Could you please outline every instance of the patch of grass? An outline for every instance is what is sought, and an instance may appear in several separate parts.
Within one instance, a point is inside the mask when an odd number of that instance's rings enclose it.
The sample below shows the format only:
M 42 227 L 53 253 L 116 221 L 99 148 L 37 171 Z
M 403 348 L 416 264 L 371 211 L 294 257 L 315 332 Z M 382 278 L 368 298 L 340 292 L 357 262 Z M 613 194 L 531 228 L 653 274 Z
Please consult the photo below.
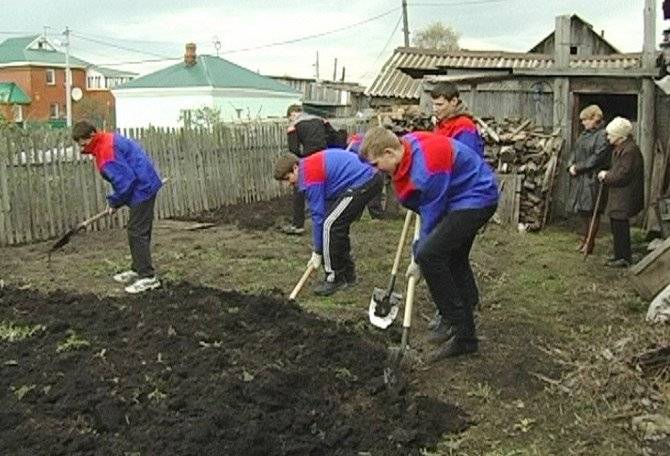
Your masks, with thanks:
M 23 385 L 18 388 L 11 387 L 18 401 L 21 401 L 28 393 L 36 388 L 36 385 L 32 384 L 34 385 Z
M 3 321 L 0 324 L 0 340 L 10 342 L 14 342 L 24 340 L 31 337 L 37 333 L 45 330 L 46 326 L 39 324 L 31 326 L 32 325 L 24 325 Z
M 68 337 L 57 345 L 56 352 L 59 353 L 74 351 L 84 348 L 90 347 L 90 342 L 78 336 L 74 330 L 68 330 Z

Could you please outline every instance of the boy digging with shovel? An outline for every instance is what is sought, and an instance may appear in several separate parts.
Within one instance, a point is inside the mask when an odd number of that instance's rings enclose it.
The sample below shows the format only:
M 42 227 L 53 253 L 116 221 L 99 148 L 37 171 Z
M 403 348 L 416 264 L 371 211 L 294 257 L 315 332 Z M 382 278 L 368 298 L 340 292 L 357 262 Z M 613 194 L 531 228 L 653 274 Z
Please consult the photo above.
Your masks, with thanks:
M 429 355 L 429 362 L 478 351 L 478 346 L 472 310 L 478 301 L 478 291 L 469 261 L 469 254 L 478 229 L 484 225 L 496 210 L 498 198 L 497 184 L 491 169 L 476 152 L 467 146 L 443 135 L 423 132 L 410 133 L 400 138 L 382 126 L 369 129 L 361 146 L 361 154 L 372 166 L 391 175 L 395 192 L 402 205 L 420 214 L 422 220 L 419 239 L 413 244 L 414 260 L 408 268 L 406 275 L 418 279 L 423 272 L 430 293 L 442 317 L 440 322 L 429 334 L 428 341 L 441 345 Z
M 129 206 L 130 215 L 127 227 L 129 244 L 132 260 L 132 265 L 130 270 L 116 274 L 113 278 L 117 283 L 130 284 L 124 288 L 127 293 L 136 294 L 160 287 L 160 283 L 156 276 L 152 265 L 150 246 L 155 200 L 162 183 L 150 159 L 139 144 L 116 133 L 98 132 L 90 122 L 82 121 L 73 125 L 72 138 L 79 145 L 82 154 L 89 154 L 94 157 L 96 168 L 105 180 L 111 184 L 113 192 L 107 196 L 107 212 L 111 215 L 124 205 Z
M 357 155 L 342 149 L 326 149 L 301 159 L 292 154 L 283 154 L 275 164 L 274 175 L 275 180 L 287 182 L 306 197 L 311 212 L 313 241 L 313 253 L 307 265 L 317 269 L 324 262 L 325 278 L 314 290 L 315 294 L 325 296 L 331 295 L 339 289 L 356 282 L 355 265 L 350 253 L 349 229 L 351 224 L 360 217 L 365 207 L 382 190 L 383 178 L 370 165 L 361 161 Z

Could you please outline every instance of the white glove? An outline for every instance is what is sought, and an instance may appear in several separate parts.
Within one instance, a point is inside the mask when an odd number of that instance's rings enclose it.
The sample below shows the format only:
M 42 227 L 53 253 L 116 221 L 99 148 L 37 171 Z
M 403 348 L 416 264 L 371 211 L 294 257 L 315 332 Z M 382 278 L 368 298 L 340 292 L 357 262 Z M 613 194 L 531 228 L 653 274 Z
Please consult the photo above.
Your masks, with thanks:
M 405 275 L 407 278 L 414 277 L 417 282 L 420 280 L 421 276 L 421 270 L 419 265 L 413 260 L 412 260 L 407 269 Z
M 322 260 L 322 255 L 315 252 L 313 252 L 310 259 L 307 264 L 308 267 L 311 267 L 316 270 L 320 267 Z

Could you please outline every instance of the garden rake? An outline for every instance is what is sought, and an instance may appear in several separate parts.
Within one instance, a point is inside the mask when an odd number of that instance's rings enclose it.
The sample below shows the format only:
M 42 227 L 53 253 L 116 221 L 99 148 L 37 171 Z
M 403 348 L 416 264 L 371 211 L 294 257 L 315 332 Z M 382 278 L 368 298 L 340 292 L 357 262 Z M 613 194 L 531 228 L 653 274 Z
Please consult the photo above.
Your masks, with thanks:
M 400 370 L 401 362 L 405 359 L 411 362 L 417 358 L 416 353 L 409 346 L 409 334 L 410 330 L 415 290 L 417 280 L 414 276 L 408 279 L 406 295 L 401 343 L 399 347 L 391 347 L 389 350 L 389 356 L 387 365 L 384 369 L 383 375 L 384 381 L 388 388 L 395 391 L 400 391 L 403 387 L 404 383 L 400 380 Z M 418 241 L 420 230 L 420 218 L 418 214 L 415 221 L 414 242 Z

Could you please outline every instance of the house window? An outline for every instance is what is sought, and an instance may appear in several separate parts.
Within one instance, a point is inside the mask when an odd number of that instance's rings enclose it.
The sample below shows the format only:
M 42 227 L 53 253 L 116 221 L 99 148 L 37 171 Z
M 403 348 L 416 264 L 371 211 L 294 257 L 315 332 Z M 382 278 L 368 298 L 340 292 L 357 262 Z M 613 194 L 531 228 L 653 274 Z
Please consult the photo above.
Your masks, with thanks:
M 55 70 L 53 69 L 46 69 L 46 81 L 47 85 L 55 85 L 56 81 L 55 74 Z
M 14 122 L 18 123 L 23 122 L 23 118 L 22 107 L 21 105 L 13 105 L 12 108 Z
M 49 115 L 51 119 L 58 119 L 60 115 L 60 107 L 58 103 L 53 103 L 51 104 L 50 105 L 50 113 Z
M 570 49 L 570 55 L 577 55 L 578 49 L 578 47 L 576 46 L 571 46 Z

